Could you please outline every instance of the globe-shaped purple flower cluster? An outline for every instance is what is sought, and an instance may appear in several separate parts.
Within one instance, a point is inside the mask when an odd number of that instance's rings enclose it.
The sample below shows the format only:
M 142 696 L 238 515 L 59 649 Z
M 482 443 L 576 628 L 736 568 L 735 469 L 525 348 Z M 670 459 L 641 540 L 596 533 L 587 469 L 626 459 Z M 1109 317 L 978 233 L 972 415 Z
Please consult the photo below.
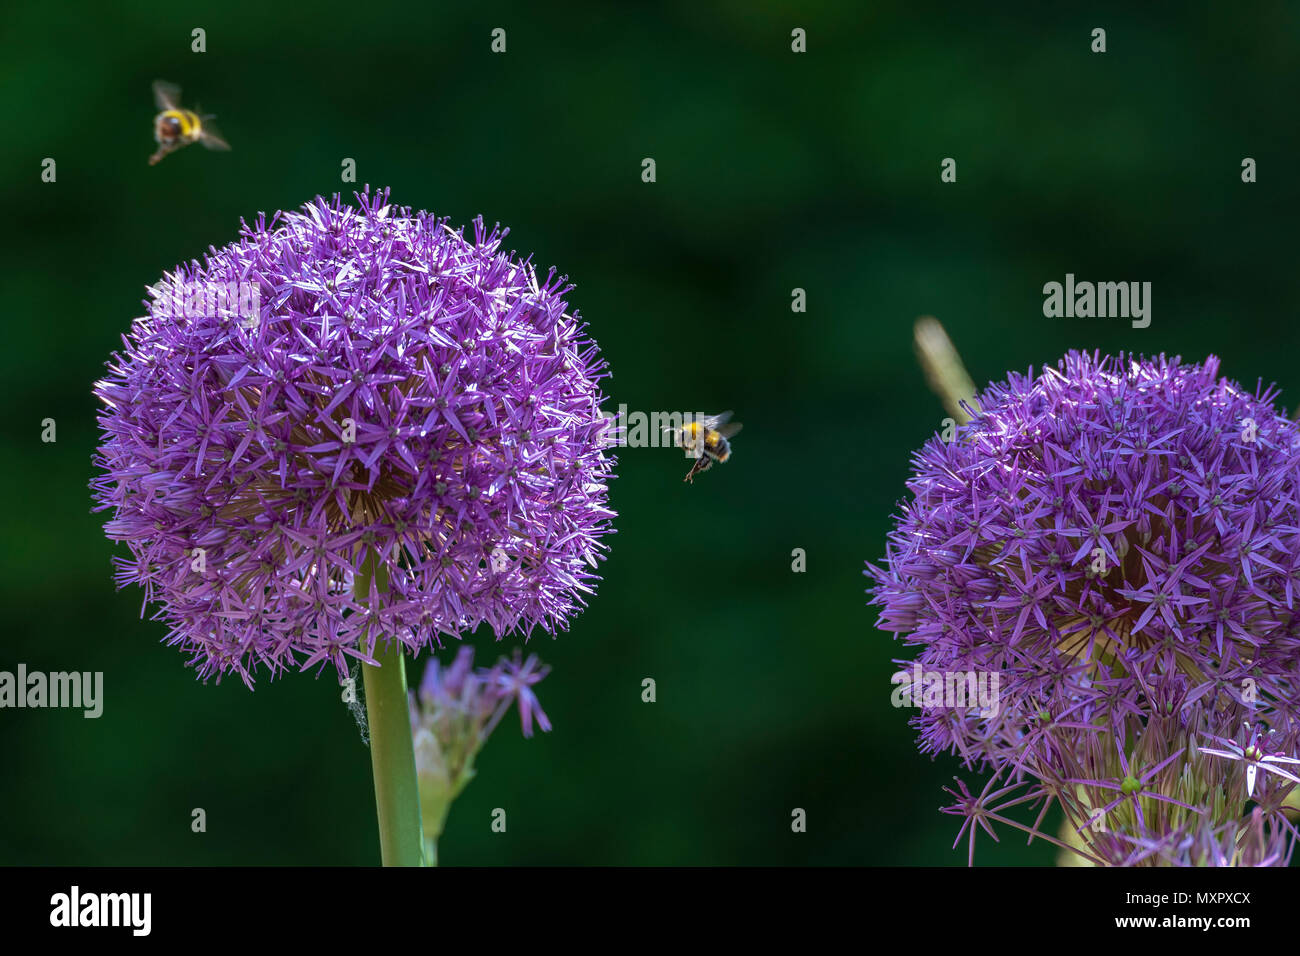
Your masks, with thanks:
M 914 457 L 914 473 L 882 567 L 867 565 L 881 626 L 921 649 L 915 662 L 923 673 L 998 674 L 1000 702 L 995 712 L 936 698 L 923 703 L 915 719 L 924 752 L 957 752 L 967 766 L 989 768 L 1009 782 L 1031 777 L 1042 787 L 1034 796 L 1060 801 L 1072 822 L 1095 824 L 1084 840 L 1095 862 L 1131 862 L 1133 852 L 1177 863 L 1175 850 L 1198 844 L 1201 822 L 1224 825 L 1223 791 L 1230 808 L 1252 798 L 1277 811 L 1293 784 L 1276 772 L 1247 788 L 1228 761 L 1201 751 L 1237 734 L 1244 720 L 1268 733 L 1265 753 L 1295 753 L 1300 709 L 1300 429 L 1273 408 L 1274 390 L 1247 391 L 1218 375 L 1217 358 L 1200 364 L 1071 353 L 1056 367 L 991 386 L 976 399 L 973 419 L 947 436 L 934 436 Z M 1272 823 L 1285 848 L 1273 860 L 1288 857 L 1294 832 L 1279 811 Z M 958 802 L 972 829 L 987 808 L 964 796 Z
M 612 465 L 607 427 L 599 412 L 605 363 L 564 297 L 571 287 L 553 273 L 539 283 L 532 264 L 500 249 L 505 234 L 475 221 L 472 240 L 437 217 L 388 205 L 388 193 L 365 191 L 356 208 L 318 198 L 302 210 L 243 225 L 239 240 L 175 271 L 164 288 L 237 288 L 252 292 L 209 309 L 175 308 L 187 298 L 158 292 L 97 385 L 103 440 L 96 461 L 103 471 L 92 483 L 99 508 L 113 511 L 105 532 L 128 545 L 132 558 L 118 561 L 118 586 L 138 582 L 202 677 L 236 671 L 250 686 L 259 663 L 271 672 L 331 662 L 344 674 L 349 656 L 370 660 L 376 640 L 393 636 L 411 651 L 488 623 L 496 633 L 562 628 L 591 589 L 613 513 L 606 504 Z M 259 304 L 251 316 L 228 306 L 250 300 Z M 369 592 L 353 595 L 362 569 Z

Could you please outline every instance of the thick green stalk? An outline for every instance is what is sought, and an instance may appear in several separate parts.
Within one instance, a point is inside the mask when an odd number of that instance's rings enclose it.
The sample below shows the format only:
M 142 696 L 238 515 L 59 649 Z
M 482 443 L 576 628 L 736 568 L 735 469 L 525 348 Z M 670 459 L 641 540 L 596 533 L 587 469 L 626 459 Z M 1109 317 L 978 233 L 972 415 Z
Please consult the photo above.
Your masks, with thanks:
M 377 642 L 374 656 L 380 666 L 362 664 L 382 858 L 384 866 L 419 866 L 423 864 L 424 844 L 403 655 L 400 643 L 394 639 L 384 644 Z M 355 579 L 354 595 L 361 604 L 368 600 L 376 565 L 374 555 L 368 555 Z M 380 569 L 377 592 L 384 593 L 387 588 L 387 575 Z

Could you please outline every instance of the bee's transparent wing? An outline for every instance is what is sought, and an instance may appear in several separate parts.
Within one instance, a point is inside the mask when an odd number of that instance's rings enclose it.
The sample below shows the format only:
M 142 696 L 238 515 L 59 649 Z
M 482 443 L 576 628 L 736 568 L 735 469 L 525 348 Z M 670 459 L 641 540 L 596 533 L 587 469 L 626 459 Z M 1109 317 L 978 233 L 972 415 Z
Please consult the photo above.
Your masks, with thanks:
M 740 431 L 743 427 L 743 423 L 734 422 L 721 425 L 715 429 L 723 439 L 729 439 Z
M 204 116 L 200 122 L 200 130 L 198 141 L 210 150 L 228 151 L 232 149 L 211 122 L 212 117 Z
M 698 420 L 706 428 L 717 430 L 723 424 L 730 420 L 734 411 L 728 410 L 712 416 L 705 416 Z
M 153 83 L 153 91 L 156 105 L 159 110 L 179 109 L 181 89 L 174 84 L 162 80 L 158 80 Z

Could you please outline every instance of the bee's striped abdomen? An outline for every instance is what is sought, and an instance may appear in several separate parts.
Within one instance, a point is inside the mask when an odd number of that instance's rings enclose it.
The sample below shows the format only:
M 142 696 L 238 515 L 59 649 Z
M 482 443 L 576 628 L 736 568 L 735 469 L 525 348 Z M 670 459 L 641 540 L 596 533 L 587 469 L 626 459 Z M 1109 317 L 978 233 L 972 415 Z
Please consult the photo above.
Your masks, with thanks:
M 180 110 L 182 127 L 182 136 L 188 139 L 196 139 L 201 131 L 201 122 L 199 116 L 192 111 L 186 110 Z

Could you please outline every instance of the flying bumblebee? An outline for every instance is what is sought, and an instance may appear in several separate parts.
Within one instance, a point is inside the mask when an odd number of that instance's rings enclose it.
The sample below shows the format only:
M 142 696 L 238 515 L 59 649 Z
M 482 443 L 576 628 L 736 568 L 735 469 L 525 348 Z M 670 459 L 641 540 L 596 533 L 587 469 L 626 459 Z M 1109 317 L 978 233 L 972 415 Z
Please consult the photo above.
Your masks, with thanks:
M 733 412 L 726 411 L 714 416 L 704 416 L 696 420 L 686 422 L 679 428 L 665 428 L 664 433 L 673 435 L 676 445 L 695 455 L 696 461 L 683 480 L 693 483 L 694 476 L 710 469 L 715 462 L 724 463 L 731 457 L 731 448 L 728 440 L 741 430 L 742 424 L 729 422 Z
M 154 135 L 159 148 L 149 159 L 150 166 L 158 163 L 168 154 L 196 142 L 202 143 L 206 148 L 229 151 L 230 147 L 211 124 L 213 116 L 203 115 L 180 107 L 180 88 L 164 81 L 155 81 L 153 88 L 156 105 L 160 111 L 154 121 Z

